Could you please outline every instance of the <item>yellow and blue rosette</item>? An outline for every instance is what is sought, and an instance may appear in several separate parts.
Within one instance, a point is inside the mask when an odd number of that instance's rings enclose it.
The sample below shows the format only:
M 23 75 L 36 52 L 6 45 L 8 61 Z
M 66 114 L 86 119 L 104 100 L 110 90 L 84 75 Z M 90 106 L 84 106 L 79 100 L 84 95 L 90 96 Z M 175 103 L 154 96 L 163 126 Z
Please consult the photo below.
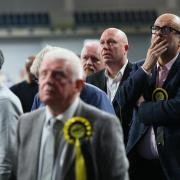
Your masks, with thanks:
M 162 88 L 157 88 L 153 91 L 152 95 L 152 99 L 153 101 L 166 100 L 168 99 L 168 94 L 166 90 Z
M 66 122 L 64 125 L 64 136 L 68 143 L 76 145 L 75 146 L 75 152 L 76 156 L 75 165 L 75 172 L 76 180 L 87 180 L 86 166 L 85 159 L 82 152 L 81 147 L 80 140 L 82 139 L 89 140 L 92 135 L 92 128 L 91 124 L 86 118 L 80 117 L 76 116 L 78 117 L 73 117 L 66 121 Z

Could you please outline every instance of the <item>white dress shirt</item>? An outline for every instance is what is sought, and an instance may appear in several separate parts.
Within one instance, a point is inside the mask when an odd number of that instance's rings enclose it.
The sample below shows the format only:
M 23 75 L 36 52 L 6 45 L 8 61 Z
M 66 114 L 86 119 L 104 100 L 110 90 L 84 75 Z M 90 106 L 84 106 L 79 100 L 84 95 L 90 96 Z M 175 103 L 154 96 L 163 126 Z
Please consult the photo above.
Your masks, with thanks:
M 114 98 L 120 83 L 126 67 L 128 63 L 128 59 L 127 61 L 119 71 L 114 78 L 111 78 L 108 74 L 107 70 L 105 70 L 105 75 L 107 78 L 107 83 L 106 81 L 107 85 L 107 95 L 111 102 L 112 102 Z

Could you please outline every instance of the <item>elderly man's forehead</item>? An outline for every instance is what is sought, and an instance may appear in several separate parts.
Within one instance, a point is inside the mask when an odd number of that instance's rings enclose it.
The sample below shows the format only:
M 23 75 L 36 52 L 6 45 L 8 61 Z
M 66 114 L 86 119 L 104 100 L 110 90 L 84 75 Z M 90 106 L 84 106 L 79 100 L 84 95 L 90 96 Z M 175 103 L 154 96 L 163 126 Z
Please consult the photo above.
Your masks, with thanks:
M 63 59 L 59 58 L 55 58 L 47 57 L 46 60 L 45 58 L 43 62 L 42 60 L 42 63 L 40 67 L 42 68 L 43 66 L 43 68 L 46 67 L 47 68 L 51 66 L 52 67 L 60 66 L 64 66 L 65 67 L 68 63 L 68 61 L 66 61 Z

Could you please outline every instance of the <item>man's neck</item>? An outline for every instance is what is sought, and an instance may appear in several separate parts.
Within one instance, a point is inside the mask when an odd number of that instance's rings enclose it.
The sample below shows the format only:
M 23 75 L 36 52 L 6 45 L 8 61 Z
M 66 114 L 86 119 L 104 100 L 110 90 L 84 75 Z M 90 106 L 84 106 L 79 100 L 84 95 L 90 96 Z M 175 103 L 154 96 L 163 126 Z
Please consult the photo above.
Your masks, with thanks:
M 168 55 L 170 56 L 165 55 L 161 55 L 158 60 L 159 64 L 162 66 L 163 66 L 169 62 L 178 55 L 176 54 L 172 54 L 174 55 Z
M 62 102 L 61 100 L 61 102 L 56 104 L 54 102 L 52 105 L 48 105 L 48 108 L 52 115 L 56 116 L 65 112 L 71 105 L 74 101 L 77 96 L 73 96 L 75 97 L 70 100 L 72 101 L 67 100 Z
M 122 68 L 125 64 L 126 62 L 119 64 L 109 64 L 105 66 L 107 67 L 105 67 L 109 76 L 109 77 L 114 78 L 117 74 Z

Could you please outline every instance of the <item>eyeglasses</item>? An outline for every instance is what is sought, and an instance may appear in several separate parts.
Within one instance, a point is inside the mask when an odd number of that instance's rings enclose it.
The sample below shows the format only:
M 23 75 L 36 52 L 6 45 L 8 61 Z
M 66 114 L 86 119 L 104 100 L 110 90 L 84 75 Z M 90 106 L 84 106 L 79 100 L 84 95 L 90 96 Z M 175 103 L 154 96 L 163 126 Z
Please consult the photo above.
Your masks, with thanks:
M 180 31 L 177 30 L 171 27 L 165 26 L 161 27 L 157 26 L 151 26 L 151 33 L 154 34 L 155 34 L 160 31 L 162 35 L 168 35 L 172 32 L 174 31 L 175 32 L 178 34 L 180 34 Z

